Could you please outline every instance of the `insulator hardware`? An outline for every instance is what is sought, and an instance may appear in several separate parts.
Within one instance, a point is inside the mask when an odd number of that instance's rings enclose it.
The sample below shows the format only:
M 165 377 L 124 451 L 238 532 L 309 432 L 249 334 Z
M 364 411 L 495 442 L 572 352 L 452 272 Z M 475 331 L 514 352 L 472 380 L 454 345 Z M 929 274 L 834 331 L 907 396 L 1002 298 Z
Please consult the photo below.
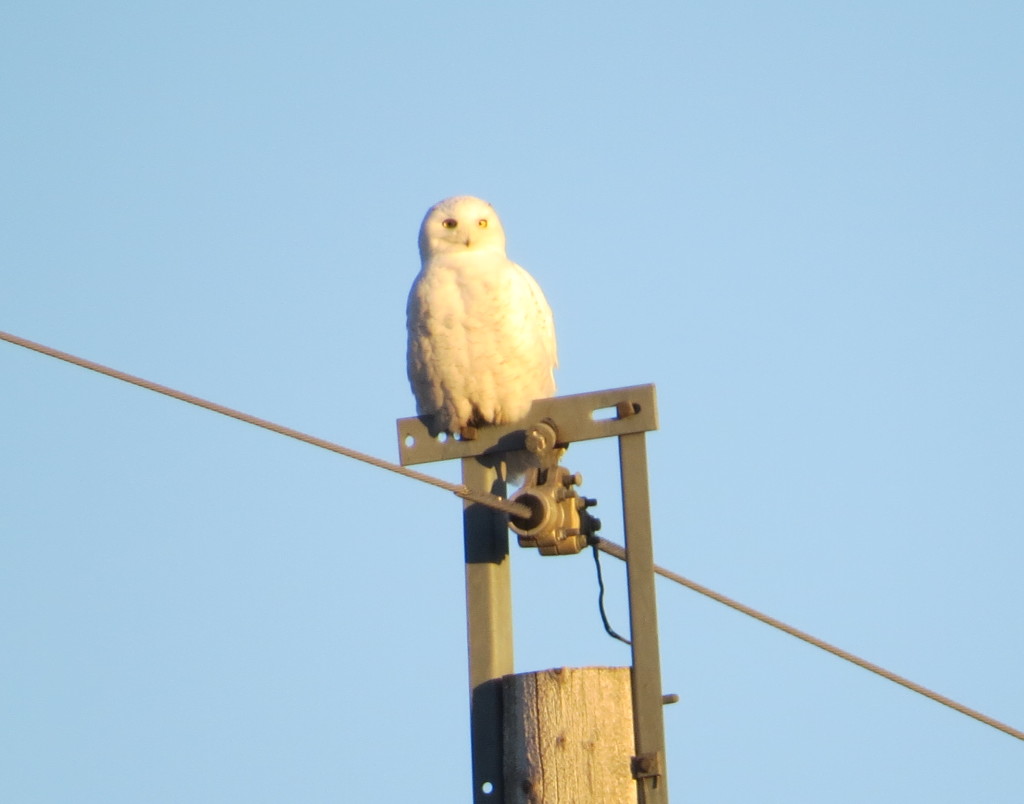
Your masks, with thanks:
M 526 430 L 526 447 L 537 456 L 540 466 L 529 470 L 522 487 L 510 498 L 510 502 L 522 504 L 531 509 L 527 517 L 510 517 L 510 526 L 517 535 L 520 546 L 537 548 L 542 555 L 563 555 L 579 553 L 588 544 L 588 538 L 600 528 L 600 521 L 585 510 L 597 503 L 596 499 L 580 497 L 574 488 L 583 482 L 582 476 L 558 465 L 558 460 L 565 451 L 557 447 L 557 434 L 551 423 L 543 421 Z

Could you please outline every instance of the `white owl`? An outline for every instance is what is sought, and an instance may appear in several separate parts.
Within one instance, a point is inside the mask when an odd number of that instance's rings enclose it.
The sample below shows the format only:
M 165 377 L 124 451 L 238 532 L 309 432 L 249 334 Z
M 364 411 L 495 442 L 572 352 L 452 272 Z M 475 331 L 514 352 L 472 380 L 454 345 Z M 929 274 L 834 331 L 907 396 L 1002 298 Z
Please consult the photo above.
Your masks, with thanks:
M 542 291 L 531 275 L 506 257 L 504 229 L 493 207 L 482 199 L 462 195 L 440 201 L 427 212 L 418 236 L 422 268 L 412 287 L 407 306 L 408 351 L 407 368 L 419 415 L 432 416 L 432 431 L 454 433 L 470 438 L 476 425 L 512 423 L 524 418 L 533 400 L 550 396 L 556 391 L 553 372 L 557 362 L 553 315 Z

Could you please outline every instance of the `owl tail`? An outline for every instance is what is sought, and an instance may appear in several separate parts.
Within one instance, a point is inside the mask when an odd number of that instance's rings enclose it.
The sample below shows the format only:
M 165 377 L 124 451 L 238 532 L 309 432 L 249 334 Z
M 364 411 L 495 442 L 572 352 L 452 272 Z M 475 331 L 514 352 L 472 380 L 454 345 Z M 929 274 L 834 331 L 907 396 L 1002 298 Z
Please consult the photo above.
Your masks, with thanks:
M 529 470 L 539 468 L 541 464 L 540 458 L 536 455 L 524 450 L 499 453 L 494 459 L 500 476 L 509 484 L 517 487 L 521 485 L 526 474 Z
M 480 457 L 479 460 L 484 464 L 495 469 L 500 479 L 510 486 L 518 487 L 522 485 L 525 475 L 532 469 L 541 468 L 541 459 L 536 455 L 524 450 L 513 451 L 497 453 Z

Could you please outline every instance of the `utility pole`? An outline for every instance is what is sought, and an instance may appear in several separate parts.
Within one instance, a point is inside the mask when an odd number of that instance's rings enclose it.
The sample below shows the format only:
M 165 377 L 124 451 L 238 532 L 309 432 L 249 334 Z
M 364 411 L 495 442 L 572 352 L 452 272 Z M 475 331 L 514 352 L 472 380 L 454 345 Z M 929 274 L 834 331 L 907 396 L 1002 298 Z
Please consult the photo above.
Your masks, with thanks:
M 633 755 L 634 743 L 629 667 L 586 667 L 582 668 L 561 668 L 507 676 L 503 681 L 506 795 L 502 804 L 536 804 L 540 802 L 559 802 L 611 804 L 636 804 L 637 784 L 632 776 L 629 758 Z
M 574 487 L 583 480 L 558 464 L 567 447 L 573 442 L 608 437 L 618 437 L 626 543 L 632 651 L 629 704 L 619 709 L 619 721 L 631 721 L 632 745 L 628 755 L 610 762 L 633 781 L 637 804 L 668 804 L 667 784 L 645 433 L 658 428 L 654 386 L 646 385 L 535 401 L 525 420 L 518 425 L 481 427 L 473 440 L 432 438 L 427 423 L 416 417 L 397 422 L 401 464 L 406 465 L 460 458 L 466 487 L 503 496 L 506 491 L 495 468 L 505 453 L 526 449 L 533 453 L 541 467 L 530 471 L 522 488 L 511 498 L 530 509 L 530 516 L 511 518 L 478 503 L 465 503 L 464 516 L 474 804 L 557 802 L 554 791 L 542 792 L 533 777 L 522 778 L 524 758 L 549 749 L 538 765 L 551 767 L 566 756 L 565 743 L 604 743 L 615 727 L 570 716 L 564 724 L 557 713 L 592 709 L 594 699 L 578 671 L 555 671 L 563 677 L 529 673 L 532 682 L 513 675 L 513 659 L 508 526 L 518 534 L 520 546 L 537 547 L 543 555 L 576 554 L 600 524 L 584 510 L 595 502 L 577 495 Z M 554 690 L 547 718 L 564 738 L 561 748 L 546 749 L 541 722 L 523 724 L 520 713 L 540 710 L 522 702 L 547 690 Z M 590 778 L 567 800 L 584 804 L 605 782 Z M 591 729 L 591 737 L 564 730 Z M 597 804 L 614 799 L 592 799 Z

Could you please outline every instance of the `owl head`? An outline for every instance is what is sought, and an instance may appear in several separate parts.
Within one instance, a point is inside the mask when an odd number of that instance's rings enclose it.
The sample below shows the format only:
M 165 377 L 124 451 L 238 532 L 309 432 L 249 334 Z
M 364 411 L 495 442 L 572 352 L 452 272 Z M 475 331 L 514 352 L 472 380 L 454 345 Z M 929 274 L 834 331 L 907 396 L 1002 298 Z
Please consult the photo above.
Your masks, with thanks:
M 456 196 L 440 201 L 428 210 L 421 225 L 419 236 L 419 247 L 422 261 L 439 254 L 463 252 L 477 250 L 495 250 L 505 254 L 505 235 L 501 222 L 492 206 L 484 200 L 470 196 Z

